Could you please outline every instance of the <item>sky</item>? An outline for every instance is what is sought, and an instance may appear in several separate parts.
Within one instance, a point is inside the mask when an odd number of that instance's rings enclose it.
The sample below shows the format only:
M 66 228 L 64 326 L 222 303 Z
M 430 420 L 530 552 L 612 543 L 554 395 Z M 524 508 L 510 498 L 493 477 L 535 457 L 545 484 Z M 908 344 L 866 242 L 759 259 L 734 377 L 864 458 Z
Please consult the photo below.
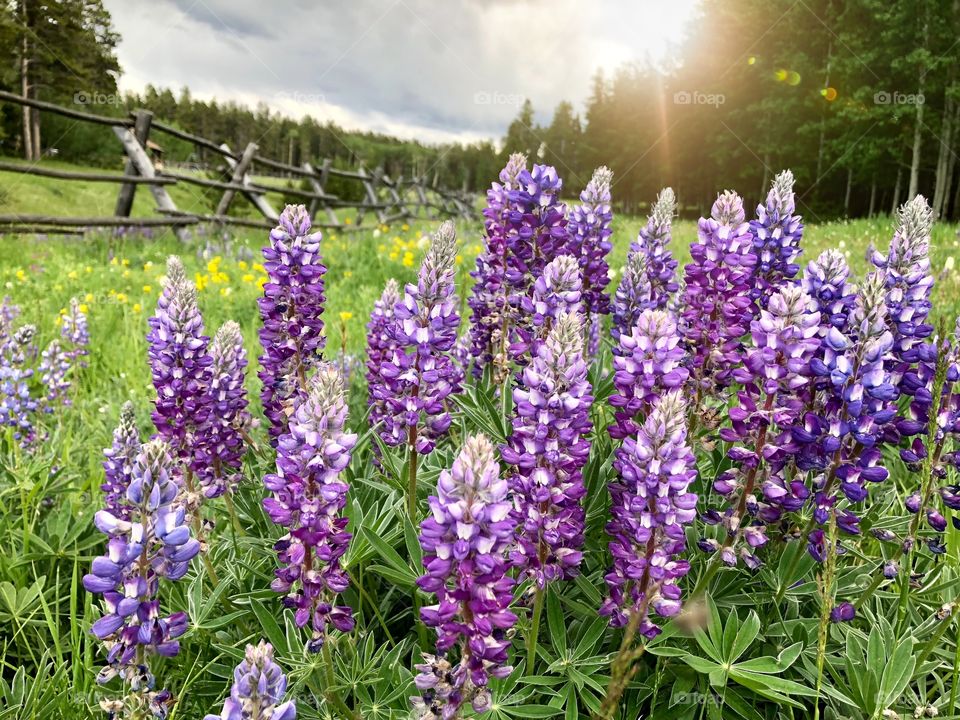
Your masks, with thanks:
M 186 85 L 196 98 L 238 101 L 253 106 L 262 101 L 275 111 L 296 118 L 308 115 L 352 129 L 370 130 L 432 143 L 500 138 L 526 97 L 533 103 L 539 123 L 547 123 L 558 101 L 570 100 L 581 113 L 597 68 L 609 71 L 628 61 L 659 62 L 668 57 L 696 12 L 696 0 L 104 0 L 122 40 L 118 49 L 122 90 L 140 91 L 148 84 L 177 90 Z

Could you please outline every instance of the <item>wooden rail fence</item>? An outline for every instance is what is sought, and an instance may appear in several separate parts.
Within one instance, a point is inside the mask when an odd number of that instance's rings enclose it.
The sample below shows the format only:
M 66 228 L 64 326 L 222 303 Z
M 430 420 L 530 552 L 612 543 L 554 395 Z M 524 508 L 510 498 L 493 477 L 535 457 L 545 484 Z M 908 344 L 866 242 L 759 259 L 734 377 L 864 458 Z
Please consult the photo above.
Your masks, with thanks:
M 477 214 L 474 199 L 469 193 L 440 189 L 421 176 L 390 178 L 381 167 L 370 171 L 361 164 L 357 169 L 336 168 L 328 157 L 315 166 L 308 162 L 299 167 L 258 155 L 258 144 L 251 142 L 239 153 L 227 146 L 173 127 L 155 119 L 151 111 L 135 110 L 127 117 L 108 117 L 0 91 L 0 103 L 24 105 L 79 121 L 109 126 L 119 141 L 126 159 L 123 173 L 71 171 L 47 168 L 41 165 L 0 161 L 0 173 L 17 173 L 73 181 L 116 183 L 120 185 L 114 215 L 101 217 L 68 217 L 49 215 L 0 215 L 0 232 L 78 232 L 78 228 L 167 226 L 185 240 L 187 226 L 203 223 L 226 224 L 258 228 L 272 228 L 280 215 L 266 197 L 271 192 L 304 199 L 317 226 L 347 231 L 371 227 L 363 222 L 371 216 L 378 225 L 418 218 L 460 217 L 471 218 Z M 163 133 L 215 153 L 224 159 L 225 169 L 214 178 L 156 168 L 146 149 L 150 133 Z M 167 190 L 178 183 L 223 191 L 213 213 L 201 214 L 179 210 Z M 310 189 L 269 185 L 254 181 L 255 167 L 285 174 L 291 179 L 305 180 Z M 158 217 L 135 218 L 130 216 L 137 187 L 144 185 L 153 197 Z M 333 177 L 360 184 L 364 195 L 361 201 L 344 200 L 324 190 Z M 239 194 L 255 207 L 262 219 L 231 216 L 228 211 Z M 355 217 L 349 218 L 336 210 L 356 210 Z

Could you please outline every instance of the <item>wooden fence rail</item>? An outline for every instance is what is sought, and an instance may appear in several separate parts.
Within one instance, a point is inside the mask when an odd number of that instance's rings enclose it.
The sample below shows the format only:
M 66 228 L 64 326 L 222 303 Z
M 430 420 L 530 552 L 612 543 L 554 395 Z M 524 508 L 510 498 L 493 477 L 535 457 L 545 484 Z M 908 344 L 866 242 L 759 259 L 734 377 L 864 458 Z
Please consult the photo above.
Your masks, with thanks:
M 355 169 L 335 168 L 331 159 L 295 166 L 259 155 L 256 143 L 250 143 L 239 153 L 227 146 L 160 122 L 147 110 L 134 110 L 129 117 L 108 117 L 0 91 L 0 103 L 21 104 L 78 121 L 109 126 L 119 141 L 126 159 L 124 173 L 51 169 L 35 164 L 0 161 L 0 173 L 16 173 L 72 181 L 116 183 L 120 185 L 114 216 L 78 218 L 49 215 L 0 215 L 0 232 L 61 232 L 75 234 L 84 227 L 168 227 L 185 240 L 187 226 L 205 223 L 265 228 L 274 226 L 280 214 L 267 197 L 270 193 L 304 199 L 317 226 L 349 231 L 371 227 L 363 221 L 370 215 L 378 225 L 419 218 L 459 217 L 472 218 L 476 215 L 475 197 L 467 193 L 435 187 L 426 182 L 426 176 L 390 178 L 381 167 L 369 171 L 362 163 Z M 150 133 L 163 133 L 210 151 L 222 158 L 225 166 L 211 177 L 157 168 L 147 152 Z M 167 188 L 184 184 L 223 192 L 211 213 L 186 212 L 178 209 Z M 130 218 L 137 188 L 145 185 L 153 197 L 158 217 Z M 358 184 L 364 198 L 358 201 L 344 199 L 326 191 L 331 178 Z M 233 216 L 228 212 L 239 194 L 257 210 L 262 219 Z M 287 175 L 287 187 L 254 180 L 256 167 Z M 352 219 L 337 210 L 357 212 Z

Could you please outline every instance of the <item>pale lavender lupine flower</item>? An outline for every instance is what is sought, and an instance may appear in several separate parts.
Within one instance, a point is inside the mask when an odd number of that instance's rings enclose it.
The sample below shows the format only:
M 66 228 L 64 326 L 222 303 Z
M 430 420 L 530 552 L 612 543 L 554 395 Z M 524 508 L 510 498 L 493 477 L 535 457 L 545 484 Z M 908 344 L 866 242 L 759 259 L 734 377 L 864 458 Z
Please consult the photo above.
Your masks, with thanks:
M 301 627 L 309 624 L 314 633 L 307 649 L 318 652 L 325 641 L 329 624 L 346 633 L 354 627 L 351 607 L 334 605 L 338 595 L 349 587 L 349 577 L 339 564 L 352 535 L 347 530 L 348 519 L 343 515 L 348 488 L 342 474 L 349 464 L 358 435 L 346 431 L 347 407 L 342 377 L 332 365 L 323 363 L 310 379 L 306 396 L 295 396 L 295 408 L 287 423 L 287 430 L 278 439 L 277 472 L 264 476 L 264 484 L 273 494 L 262 502 L 272 522 L 287 528 L 288 532 L 274 546 L 282 563 L 271 586 L 274 591 L 284 594 L 284 606 L 295 609 L 295 623 Z
M 507 551 L 513 541 L 515 523 L 512 519 L 508 483 L 501 477 L 493 446 L 484 435 L 473 435 L 466 440 L 451 469 L 440 472 L 436 495 L 429 498 L 430 513 L 422 523 L 420 536 L 426 573 L 416 582 L 423 591 L 437 595 L 438 604 L 421 608 L 421 617 L 426 625 L 437 629 L 437 656 L 425 655 L 414 682 L 422 695 L 411 698 L 415 711 L 424 719 L 452 719 L 464 703 L 469 702 L 478 713 L 490 708 L 489 678 L 506 678 L 513 669 L 507 665 L 510 640 L 506 634 L 518 619 L 509 609 L 515 582 L 508 574 Z
M 663 617 L 674 616 L 681 608 L 681 591 L 678 582 L 689 571 L 689 563 L 680 557 L 685 549 L 684 526 L 695 519 L 697 496 L 688 490 L 696 474 L 696 460 L 687 442 L 686 407 L 679 390 L 661 396 L 635 437 L 628 437 L 617 451 L 614 466 L 618 476 L 610 483 L 611 501 L 611 519 L 606 529 L 611 538 L 610 547 L 614 565 L 605 577 L 609 595 L 599 610 L 616 627 L 627 625 L 633 613 L 641 613 L 638 629 L 647 638 L 655 637 L 661 630 L 649 617 L 651 609 Z
M 460 391 L 462 374 L 451 355 L 456 339 L 460 319 L 454 283 L 455 275 L 456 236 L 454 224 L 446 220 L 433 236 L 430 247 L 421 265 L 416 284 L 408 284 L 400 301 L 396 305 L 390 329 L 395 345 L 391 356 L 383 359 L 378 373 L 387 388 L 376 395 L 384 400 L 384 422 L 379 435 L 391 447 L 408 443 L 412 432 L 415 436 L 414 448 L 420 455 L 432 452 L 438 439 L 446 433 L 452 420 L 449 410 L 449 396 Z
M 514 499 L 514 517 L 518 526 L 517 547 L 510 555 L 513 565 L 528 574 L 541 590 L 550 582 L 575 575 L 581 562 L 584 537 L 584 511 L 580 503 L 585 493 L 582 471 L 591 450 L 588 436 L 592 428 L 589 415 L 593 399 L 583 352 L 582 320 L 578 315 L 564 314 L 557 319 L 545 341 L 536 348 L 534 358 L 521 372 L 519 386 L 513 392 L 516 414 L 509 443 L 501 449 L 503 460 L 512 467 L 510 481 Z
M 804 227 L 800 216 L 795 214 L 794 176 L 790 170 L 784 170 L 775 177 L 765 202 L 757 207 L 757 220 L 751 221 L 750 230 L 753 240 L 753 252 L 757 260 L 753 267 L 754 285 L 752 294 L 759 307 L 764 307 L 768 299 L 786 284 L 794 283 L 800 268 L 795 262 L 801 252 L 800 244 Z
M 112 446 L 103 450 L 105 460 L 103 464 L 105 478 L 100 487 L 105 495 L 105 509 L 120 520 L 129 520 L 133 508 L 128 501 L 126 495 L 132 478 L 137 457 L 142 446 L 133 403 L 128 401 L 122 406 L 118 425 L 113 432 Z
M 609 298 L 604 291 L 610 280 L 606 257 L 612 248 L 610 237 L 612 233 L 611 184 L 614 173 L 602 165 L 595 170 L 591 179 L 580 195 L 580 204 L 571 206 L 567 226 L 569 237 L 568 253 L 577 258 L 583 279 L 583 301 L 585 314 L 609 314 Z
M 401 298 L 397 281 L 391 278 L 387 282 L 379 299 L 375 303 L 367 327 L 367 343 L 366 378 L 368 386 L 368 404 L 370 408 L 369 421 L 372 426 L 377 426 L 382 422 L 386 414 L 386 403 L 392 392 L 381 376 L 381 369 L 385 363 L 392 361 L 396 346 L 396 340 L 391 329 L 394 317 L 395 308 Z
M 244 659 L 235 669 L 229 697 L 225 700 L 223 709 L 220 715 L 207 714 L 203 720 L 294 720 L 296 716 L 295 700 L 283 701 L 287 685 L 286 675 L 274 660 L 274 653 L 272 645 L 261 640 L 256 646 L 250 644 L 246 646 Z

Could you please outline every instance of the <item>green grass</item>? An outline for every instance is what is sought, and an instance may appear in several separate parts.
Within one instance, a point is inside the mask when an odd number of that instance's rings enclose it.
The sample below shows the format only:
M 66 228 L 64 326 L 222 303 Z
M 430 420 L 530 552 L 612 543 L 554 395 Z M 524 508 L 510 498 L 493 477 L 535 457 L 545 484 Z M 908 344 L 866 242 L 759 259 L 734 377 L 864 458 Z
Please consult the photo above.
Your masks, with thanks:
M 257 307 L 262 271 L 256 265 L 266 232 L 242 231 L 223 246 L 212 231 L 183 244 L 166 231 L 150 237 L 98 233 L 82 238 L 0 236 L 0 291 L 22 307 L 24 320 L 38 325 L 41 346 L 57 334 L 56 317 L 74 296 L 87 305 L 92 342 L 89 366 L 75 384 L 72 406 L 44 420 L 49 436 L 35 454 L 21 454 L 9 440 L 3 443 L 0 476 L 0 699 L 0 717 L 88 717 L 99 696 L 93 682 L 100 652 L 86 630 L 100 611 L 78 583 L 103 540 L 91 527 L 92 512 L 100 505 L 101 449 L 107 446 L 123 400 L 134 401 L 146 433 L 153 392 L 146 357 L 147 320 L 156 302 L 167 255 L 178 253 L 201 287 L 199 298 L 209 335 L 228 318 L 240 323 L 252 361 L 247 388 L 256 397 Z M 317 659 L 303 655 L 293 630 L 267 587 L 273 566 L 271 543 L 277 533 L 260 512 L 260 476 L 270 468 L 270 459 L 250 456 L 247 469 L 249 479 L 237 500 L 246 535 L 220 530 L 212 554 L 224 571 L 225 590 L 219 602 L 212 599 L 197 568 L 164 597 L 165 608 L 188 610 L 194 622 L 179 660 L 162 664 L 164 679 L 183 700 L 175 717 L 194 718 L 216 710 L 241 643 L 264 635 L 274 642 L 301 702 L 300 718 L 328 717 L 322 697 L 323 675 Z M 353 463 L 350 513 L 356 537 L 347 564 L 370 596 L 363 600 L 351 589 L 346 601 L 358 608 L 358 631 L 336 645 L 337 679 L 370 718 L 402 717 L 415 650 L 409 629 L 408 590 L 396 584 L 360 527 L 405 554 L 402 526 L 402 491 L 390 463 L 384 473 Z M 328 355 L 344 353 L 362 361 L 365 322 L 387 278 L 413 282 L 431 224 L 420 223 L 325 237 Z M 10 184 L 1 213 L 110 214 L 115 200 L 115 187 L 32 178 Z M 885 251 L 893 228 L 889 218 L 807 226 L 804 262 L 829 247 L 847 252 L 856 275 L 865 271 L 864 251 L 871 241 Z M 960 269 L 947 263 L 960 252 L 955 227 L 938 225 L 934 231 L 935 316 L 953 319 L 960 310 Z M 811 583 L 795 590 L 781 636 L 769 616 L 763 630 L 771 636 L 755 655 L 776 655 L 790 641 L 806 638 L 806 664 L 817 628 L 796 614 L 801 602 L 812 602 Z M 925 617 L 955 593 L 956 537 L 942 586 L 909 614 L 911 633 L 927 642 Z M 458 288 L 465 306 L 473 260 L 481 245 L 481 223 L 459 223 Z M 643 219 L 617 218 L 611 265 L 619 269 Z M 585 583 L 564 589 L 563 607 L 576 619 L 592 611 L 596 589 Z M 509 695 L 528 718 L 551 697 L 514 683 Z M 548 607 L 550 633 L 544 635 L 544 653 L 567 648 L 567 628 Z M 674 252 L 682 264 L 688 260 L 687 245 L 696 235 L 695 222 L 677 221 L 673 234 Z M 603 673 L 613 633 L 580 661 L 585 673 Z M 725 582 L 726 609 L 755 605 L 756 585 L 742 589 Z M 421 475 L 427 487 L 451 457 L 448 447 L 430 457 Z M 573 619 L 570 646 L 582 648 L 593 635 L 591 620 Z M 561 700 L 583 691 L 584 680 L 557 680 Z M 948 635 L 936 649 L 938 667 L 949 667 L 953 657 Z M 364 432 L 362 387 L 355 388 L 353 423 Z M 575 677 L 574 671 L 559 661 L 541 672 L 553 678 Z M 890 505 L 910 482 L 898 465 L 899 479 L 891 483 Z M 591 549 L 591 577 L 599 584 L 601 550 Z M 148 193 L 138 190 L 135 214 L 150 214 Z M 185 194 L 174 198 L 183 209 L 200 200 Z M 400 636 L 394 644 L 379 630 L 385 625 Z

